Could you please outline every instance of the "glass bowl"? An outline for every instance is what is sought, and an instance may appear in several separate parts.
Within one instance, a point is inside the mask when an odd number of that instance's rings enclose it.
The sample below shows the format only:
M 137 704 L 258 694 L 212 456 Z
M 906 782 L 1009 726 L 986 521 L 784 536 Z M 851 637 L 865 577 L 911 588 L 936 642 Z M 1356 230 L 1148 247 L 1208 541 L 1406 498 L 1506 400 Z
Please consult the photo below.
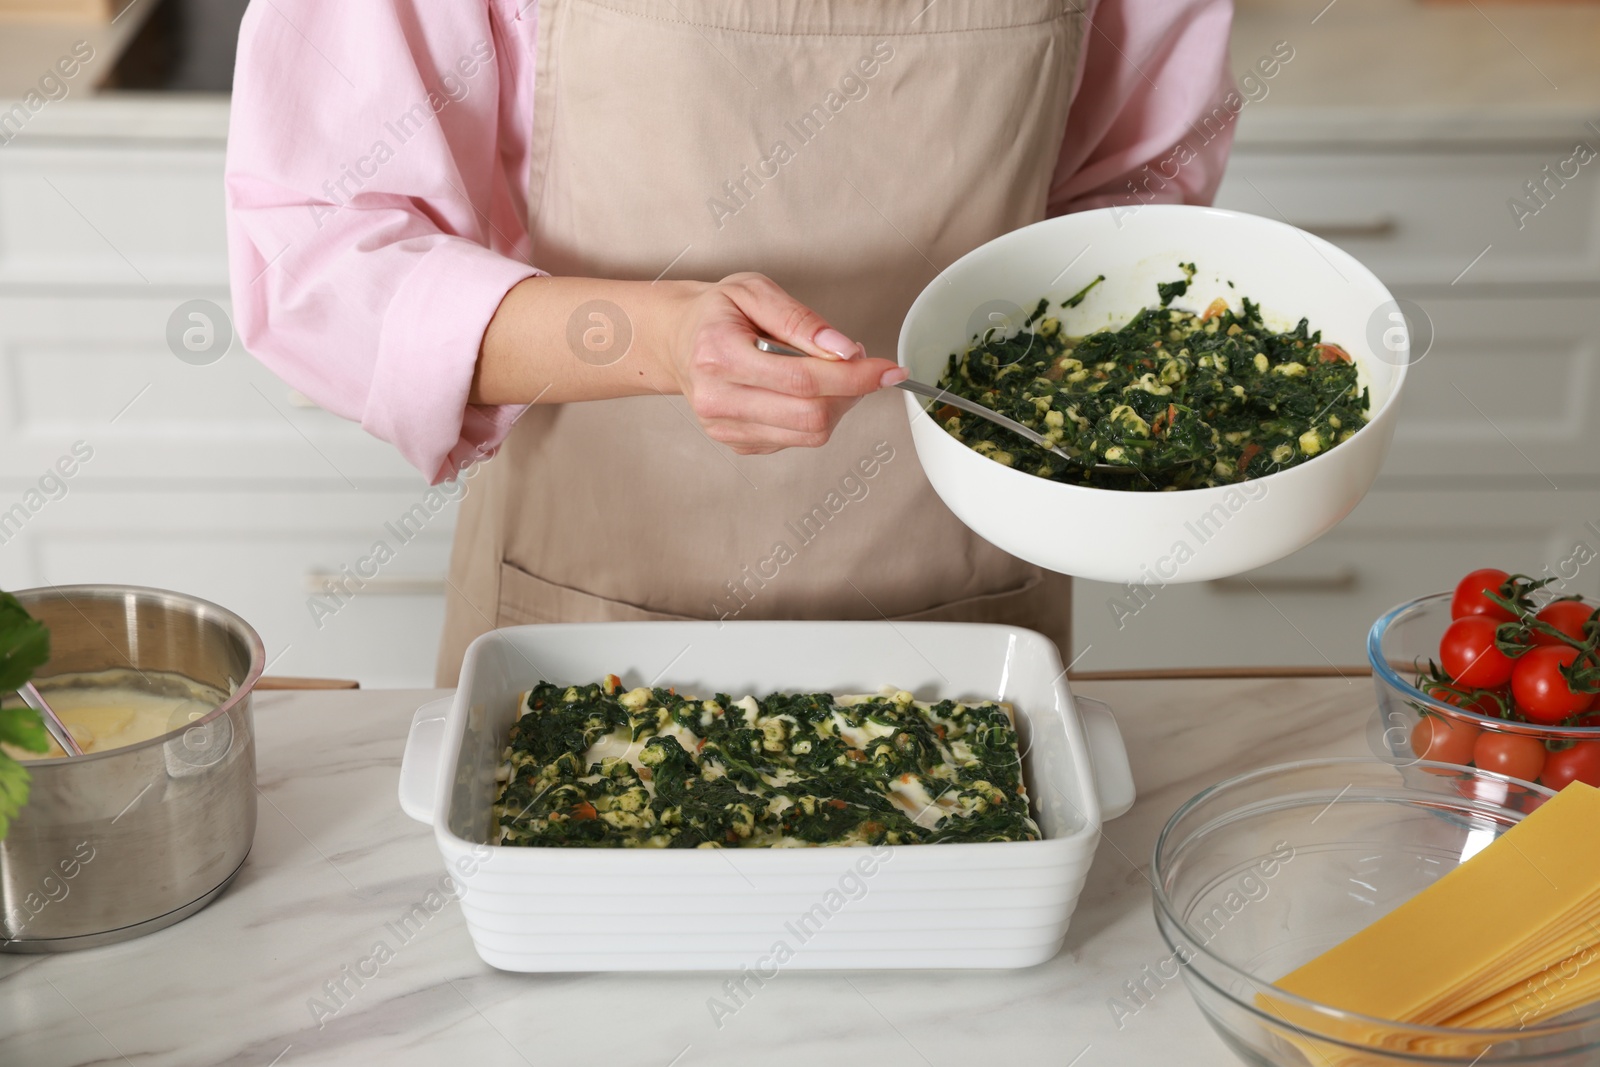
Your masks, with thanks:
M 1439 642 L 1450 622 L 1451 593 L 1439 593 L 1415 599 L 1395 607 L 1376 621 L 1369 632 L 1367 647 L 1379 706 L 1369 729 L 1369 741 L 1377 756 L 1399 762 L 1412 762 L 1420 758 L 1411 741 L 1416 728 L 1423 716 L 1438 716 L 1449 722 L 1453 729 L 1531 737 L 1547 743 L 1547 749 L 1560 749 L 1580 741 L 1600 741 L 1600 727 L 1547 726 L 1486 716 L 1433 698 L 1413 685 L 1421 667 L 1438 658 Z M 1465 758 L 1463 765 L 1472 766 L 1472 761 Z
M 1310 760 L 1267 768 L 1229 779 L 1198 794 L 1172 816 L 1157 841 L 1153 863 L 1155 917 L 1171 955 L 1148 971 L 1137 990 L 1144 994 L 1180 975 L 1206 1018 L 1234 1054 L 1259 1067 L 1530 1064 L 1591 1067 L 1600 1060 L 1600 1005 L 1548 1019 L 1528 1010 L 1519 1029 L 1475 1030 L 1407 1025 L 1365 1018 L 1277 990 L 1272 983 L 1373 922 L 1469 858 L 1554 793 L 1542 787 L 1474 769 L 1424 762 L 1403 766 L 1369 758 Z M 1382 1048 L 1357 1042 L 1351 1031 L 1373 1024 L 1385 1031 Z M 1282 1011 L 1257 999 L 1268 992 Z M 1143 1006 L 1126 993 L 1130 1014 Z

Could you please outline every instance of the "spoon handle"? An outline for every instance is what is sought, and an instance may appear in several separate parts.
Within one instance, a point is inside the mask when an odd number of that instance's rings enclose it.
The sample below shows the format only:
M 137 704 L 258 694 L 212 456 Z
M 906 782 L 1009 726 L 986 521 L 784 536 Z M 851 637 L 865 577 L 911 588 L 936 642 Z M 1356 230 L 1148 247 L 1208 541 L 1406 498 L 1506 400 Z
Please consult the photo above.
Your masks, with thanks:
M 1083 465 L 1083 459 L 1045 441 L 1043 436 L 1026 426 L 985 406 L 941 389 L 912 380 L 895 383 L 898 388 L 922 397 L 950 405 L 1006 428 L 1031 442 L 1075 463 Z M 767 338 L 758 338 L 756 345 L 759 350 L 779 355 L 806 356 L 807 354 Z
M 985 406 L 948 392 L 940 388 L 911 380 L 896 383 L 898 388 L 949 405 L 978 416 L 1010 430 L 1037 445 L 1053 450 L 1040 434 L 1026 426 Z
M 72 756 L 80 756 L 84 754 L 83 750 L 71 735 L 70 732 L 31 682 L 25 682 L 17 691 L 25 703 L 40 715 L 47 730 L 65 752 Z

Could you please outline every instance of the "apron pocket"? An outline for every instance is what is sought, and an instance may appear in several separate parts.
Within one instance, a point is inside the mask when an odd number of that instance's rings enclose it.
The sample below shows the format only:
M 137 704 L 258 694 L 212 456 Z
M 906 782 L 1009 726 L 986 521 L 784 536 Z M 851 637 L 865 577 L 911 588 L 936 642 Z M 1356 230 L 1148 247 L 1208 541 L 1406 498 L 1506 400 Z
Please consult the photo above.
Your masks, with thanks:
M 506 561 L 500 565 L 500 591 L 496 626 L 536 623 L 600 622 L 617 621 L 678 621 L 695 620 L 692 616 L 656 612 L 621 601 L 601 597 L 570 587 L 548 582 Z

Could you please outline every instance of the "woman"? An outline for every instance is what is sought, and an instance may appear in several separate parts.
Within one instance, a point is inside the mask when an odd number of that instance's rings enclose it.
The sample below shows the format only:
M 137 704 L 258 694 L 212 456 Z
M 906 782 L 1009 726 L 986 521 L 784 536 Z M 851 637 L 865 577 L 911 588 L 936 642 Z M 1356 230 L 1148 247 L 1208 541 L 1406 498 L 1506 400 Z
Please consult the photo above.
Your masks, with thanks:
M 1054 213 L 1154 200 L 1207 202 L 1217 187 L 1232 129 L 1214 134 L 1226 92 L 1227 0 L 939 0 L 470 0 L 254 3 L 241 32 L 227 178 L 235 310 L 241 337 L 259 358 L 327 409 L 361 422 L 437 482 L 498 451 L 462 505 L 438 680 L 451 685 L 467 641 L 494 626 L 534 621 L 792 617 L 993 621 L 1033 627 L 1068 648 L 1070 585 L 979 540 L 941 506 L 916 464 L 896 390 L 895 337 L 910 301 L 939 270 L 981 242 Z M 757 351 L 760 333 L 810 354 L 804 360 Z

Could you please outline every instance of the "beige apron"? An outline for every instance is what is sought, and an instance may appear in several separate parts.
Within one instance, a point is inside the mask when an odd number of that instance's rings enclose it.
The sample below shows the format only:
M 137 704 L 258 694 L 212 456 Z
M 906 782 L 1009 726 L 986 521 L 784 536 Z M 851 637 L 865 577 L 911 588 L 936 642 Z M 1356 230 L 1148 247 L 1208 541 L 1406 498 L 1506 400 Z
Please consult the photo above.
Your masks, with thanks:
M 659 276 L 713 280 L 738 271 L 763 272 L 877 356 L 893 359 L 904 311 L 939 270 L 982 242 L 1043 217 L 1086 25 L 1067 0 L 540 0 L 529 218 L 534 262 L 554 275 L 650 280 Z M 917 463 L 899 390 L 883 390 L 849 412 L 827 446 L 743 458 L 706 438 L 682 397 L 643 397 L 530 408 L 466 496 L 455 541 L 439 682 L 453 685 L 466 643 L 495 626 L 534 622 L 687 619 L 915 619 L 1001 622 L 1038 629 L 1069 650 L 1070 581 L 1017 560 L 972 534 L 936 498 Z

